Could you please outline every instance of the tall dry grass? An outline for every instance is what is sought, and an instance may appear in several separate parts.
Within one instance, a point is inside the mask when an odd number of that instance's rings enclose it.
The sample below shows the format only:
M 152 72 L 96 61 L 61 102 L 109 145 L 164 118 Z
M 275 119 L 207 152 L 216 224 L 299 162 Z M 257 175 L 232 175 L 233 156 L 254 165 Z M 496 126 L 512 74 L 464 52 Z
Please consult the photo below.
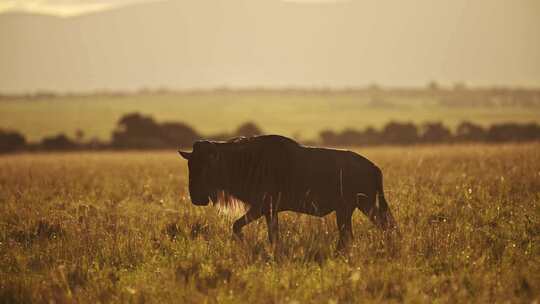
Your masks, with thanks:
M 334 214 L 322 219 L 289 213 L 280 214 L 282 245 L 275 250 L 268 246 L 264 220 L 245 227 L 245 239 L 242 243 L 232 239 L 230 226 L 238 212 L 191 206 L 186 190 L 186 164 L 173 152 L 151 152 L 43 154 L 0 156 L 0 302 L 171 302 L 190 303 L 213 302 L 227 303 L 382 302 L 529 302 L 540 299 L 540 144 L 535 144 L 489 146 L 483 145 L 360 149 L 360 153 L 375 161 L 383 169 L 388 200 L 403 233 L 401 241 L 385 239 L 358 210 L 354 217 L 355 240 L 348 254 L 336 255 L 334 249 L 337 236 Z

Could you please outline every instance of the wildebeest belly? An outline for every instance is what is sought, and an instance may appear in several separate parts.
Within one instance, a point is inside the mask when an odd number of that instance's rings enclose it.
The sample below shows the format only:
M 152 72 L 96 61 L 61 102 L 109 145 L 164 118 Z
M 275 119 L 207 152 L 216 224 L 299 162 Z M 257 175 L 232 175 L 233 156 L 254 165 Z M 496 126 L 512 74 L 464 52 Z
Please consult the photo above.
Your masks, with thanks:
M 317 216 L 324 216 L 334 211 L 340 202 L 341 198 L 340 187 L 340 172 L 336 165 L 335 153 L 324 153 L 325 151 L 310 149 L 304 149 L 294 165 L 294 169 L 290 181 L 288 195 L 281 204 L 280 209 L 302 213 Z
M 290 187 L 292 194 L 283 204 L 280 209 L 304 213 L 319 216 L 324 216 L 346 204 L 356 204 L 356 197 L 358 193 L 370 192 L 363 189 L 370 185 L 364 185 L 365 181 L 359 173 L 364 172 L 368 172 L 372 164 L 368 161 L 361 158 L 351 152 L 338 150 L 313 148 L 304 148 L 298 152 L 294 166 L 293 174 Z
M 322 203 L 317 201 L 294 201 L 292 202 L 286 203 L 279 207 L 279 211 L 292 211 L 320 217 L 327 215 L 335 210 L 335 206 L 331 203 L 327 202 Z

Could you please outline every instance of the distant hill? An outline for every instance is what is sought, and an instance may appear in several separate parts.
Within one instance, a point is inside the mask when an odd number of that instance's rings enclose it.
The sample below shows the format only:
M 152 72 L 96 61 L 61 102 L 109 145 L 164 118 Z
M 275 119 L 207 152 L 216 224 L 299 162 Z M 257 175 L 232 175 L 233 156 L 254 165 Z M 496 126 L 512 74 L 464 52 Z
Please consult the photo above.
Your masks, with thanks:
M 0 14 L 0 92 L 16 92 L 32 90 L 81 91 L 100 89 L 137 89 L 143 87 L 193 88 L 262 86 L 267 87 L 304 86 L 340 87 L 364 85 L 373 82 L 395 85 L 420 85 L 433 78 L 444 82 L 463 81 L 480 84 L 540 85 L 540 17 L 540 5 L 523 0 L 511 6 L 501 0 L 455 1 L 451 4 L 420 0 L 413 6 L 408 2 L 366 0 L 308 4 L 267 0 L 187 0 L 145 3 L 71 18 L 64 18 L 16 13 Z

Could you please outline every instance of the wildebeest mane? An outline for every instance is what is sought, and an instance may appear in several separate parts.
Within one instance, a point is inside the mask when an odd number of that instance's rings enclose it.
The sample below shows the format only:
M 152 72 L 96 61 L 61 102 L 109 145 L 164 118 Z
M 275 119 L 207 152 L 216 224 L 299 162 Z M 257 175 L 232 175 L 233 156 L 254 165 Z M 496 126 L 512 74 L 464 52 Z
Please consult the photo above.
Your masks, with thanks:
M 280 196 L 292 190 L 291 173 L 294 167 L 291 150 L 298 148 L 299 144 L 292 140 L 281 136 L 259 136 L 247 138 L 243 137 L 235 138 L 226 142 L 213 142 L 216 146 L 218 157 L 217 165 L 213 174 L 216 190 L 219 198 L 218 203 L 227 206 L 234 206 L 239 202 L 249 205 L 267 197 L 278 200 Z

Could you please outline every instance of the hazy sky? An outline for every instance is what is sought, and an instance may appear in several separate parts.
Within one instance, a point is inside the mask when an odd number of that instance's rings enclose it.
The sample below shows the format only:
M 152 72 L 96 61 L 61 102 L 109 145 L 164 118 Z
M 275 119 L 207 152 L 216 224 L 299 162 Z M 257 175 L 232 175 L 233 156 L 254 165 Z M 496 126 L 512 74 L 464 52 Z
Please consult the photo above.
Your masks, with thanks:
M 229 86 L 235 87 L 254 86 L 280 87 L 287 86 L 323 86 L 340 87 L 366 85 L 372 83 L 395 86 L 419 86 L 433 80 L 447 86 L 459 81 L 474 86 L 504 85 L 540 87 L 540 0 L 339 0 L 250 0 L 0 0 L 0 11 L 24 11 L 70 17 L 98 11 L 104 12 L 70 18 L 34 17 L 28 18 L 18 15 L 0 15 L 0 91 L 15 92 L 41 89 L 75 91 L 105 88 L 118 89 L 134 89 L 142 87 L 164 87 L 179 88 Z M 125 5 L 125 9 L 106 10 Z M 129 6 L 141 2 L 150 4 Z
M 108 9 L 124 5 L 141 2 L 159 1 L 157 0 L 0 0 L 0 12 L 12 10 L 19 10 L 37 13 L 49 14 L 63 16 L 71 16 Z
M 79 15 L 87 13 L 105 10 L 117 7 L 140 2 L 147 2 L 164 1 L 162 0 L 0 0 L 0 13 L 6 11 L 15 10 L 54 15 L 67 17 Z M 298 2 L 307 3 L 312 2 L 316 3 L 325 2 L 332 2 L 349 1 L 347 0 L 282 0 L 280 1 L 293 2 Z M 256 2 L 260 0 L 252 0 Z

